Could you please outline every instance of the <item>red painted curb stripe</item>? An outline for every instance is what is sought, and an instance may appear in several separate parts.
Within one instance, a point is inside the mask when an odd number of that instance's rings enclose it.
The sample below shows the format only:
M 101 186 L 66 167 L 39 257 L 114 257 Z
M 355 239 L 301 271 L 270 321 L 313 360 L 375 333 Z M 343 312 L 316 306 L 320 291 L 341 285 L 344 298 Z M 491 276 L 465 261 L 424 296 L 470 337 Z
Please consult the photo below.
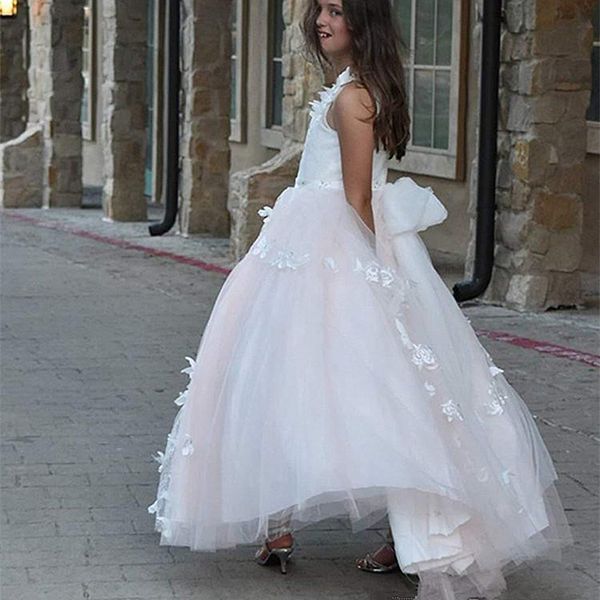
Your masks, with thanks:
M 481 330 L 476 330 L 477 335 L 523 348 L 534 350 L 541 353 L 551 355 L 555 357 L 576 361 L 595 367 L 600 367 L 600 356 L 547 342 L 542 342 L 528 338 L 526 338 L 503 332 L 488 330 Z
M 6 216 L 42 227 L 61 231 L 81 237 L 112 245 L 120 248 L 139 251 L 155 256 L 167 258 L 180 263 L 196 267 L 206 271 L 217 272 L 228 276 L 232 269 L 175 253 L 125 241 L 120 239 L 97 234 L 81 229 L 68 227 L 61 223 L 46 221 L 25 215 L 19 214 L 12 214 L 2 211 Z M 600 356 L 547 342 L 543 342 L 503 332 L 475 329 L 477 335 L 523 348 L 533 350 L 559 358 L 580 362 L 600 369 Z
M 12 214 L 4 212 L 8 217 L 30 223 L 38 226 L 61 231 L 81 237 L 108 244 L 125 249 L 139 251 L 155 256 L 167 258 L 175 261 L 202 269 L 206 271 L 217 272 L 221 274 L 228 275 L 232 269 L 176 253 L 126 241 L 121 239 L 106 236 L 77 228 L 65 226 L 61 223 L 46 221 L 25 215 L 19 214 Z

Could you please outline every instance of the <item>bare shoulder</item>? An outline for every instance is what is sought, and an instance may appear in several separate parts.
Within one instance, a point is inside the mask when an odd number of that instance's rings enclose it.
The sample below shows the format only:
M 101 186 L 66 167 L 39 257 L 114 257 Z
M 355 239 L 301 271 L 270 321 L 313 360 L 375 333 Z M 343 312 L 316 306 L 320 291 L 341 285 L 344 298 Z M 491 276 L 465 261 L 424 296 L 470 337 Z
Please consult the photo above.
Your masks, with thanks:
M 352 82 L 345 85 L 337 95 L 332 107 L 332 114 L 334 123 L 342 119 L 357 119 L 363 121 L 368 120 L 373 117 L 374 109 L 374 103 L 367 89 L 362 85 L 356 82 Z

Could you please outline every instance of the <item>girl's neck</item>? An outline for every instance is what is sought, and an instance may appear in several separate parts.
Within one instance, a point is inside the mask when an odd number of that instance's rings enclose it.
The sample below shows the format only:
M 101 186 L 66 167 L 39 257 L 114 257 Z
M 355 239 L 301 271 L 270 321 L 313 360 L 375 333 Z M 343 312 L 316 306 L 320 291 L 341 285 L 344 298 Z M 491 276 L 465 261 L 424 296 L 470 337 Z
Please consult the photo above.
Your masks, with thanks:
M 346 68 L 350 67 L 350 71 L 354 71 L 354 66 L 352 60 L 348 57 L 341 57 L 338 59 L 331 59 L 331 61 L 335 76 L 338 77 Z

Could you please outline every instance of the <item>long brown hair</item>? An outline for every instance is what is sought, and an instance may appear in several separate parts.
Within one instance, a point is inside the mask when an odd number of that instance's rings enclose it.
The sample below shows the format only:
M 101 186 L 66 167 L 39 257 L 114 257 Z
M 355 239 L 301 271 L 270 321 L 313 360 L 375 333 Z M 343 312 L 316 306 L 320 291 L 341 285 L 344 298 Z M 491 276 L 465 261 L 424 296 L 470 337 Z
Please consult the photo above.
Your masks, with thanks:
M 410 117 L 405 82 L 405 72 L 402 58 L 408 50 L 401 37 L 395 16 L 391 8 L 391 0 L 343 0 L 343 14 L 352 34 L 352 58 L 358 82 L 366 88 L 375 106 L 379 103 L 379 111 L 372 115 L 376 149 L 381 144 L 391 157 L 400 159 L 404 156 L 410 135 Z M 317 61 L 324 71 L 331 66 L 321 47 L 317 29 L 317 23 L 320 7 L 318 0 L 308 0 L 302 25 L 302 29 L 309 54 Z

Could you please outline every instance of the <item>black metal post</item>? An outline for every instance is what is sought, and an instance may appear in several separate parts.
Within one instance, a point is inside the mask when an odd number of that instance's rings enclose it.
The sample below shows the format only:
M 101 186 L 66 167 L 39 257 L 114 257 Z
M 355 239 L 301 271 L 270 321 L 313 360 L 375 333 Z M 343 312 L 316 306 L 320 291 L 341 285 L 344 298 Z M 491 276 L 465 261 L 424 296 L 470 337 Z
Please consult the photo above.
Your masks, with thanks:
M 475 298 L 485 291 L 491 279 L 494 257 L 495 198 L 497 151 L 497 134 L 500 46 L 500 38 L 502 14 L 501 0 L 484 0 L 482 31 L 480 113 L 476 231 L 474 265 L 472 279 L 456 283 L 453 288 L 454 297 L 458 302 Z
M 169 0 L 167 7 L 167 36 L 165 64 L 167 72 L 164 79 L 166 102 L 164 118 L 165 132 L 164 155 L 165 175 L 163 179 L 162 195 L 165 202 L 165 214 L 162 222 L 151 225 L 148 230 L 152 236 L 161 235 L 169 231 L 175 223 L 178 208 L 179 172 L 179 106 L 180 72 L 179 62 L 180 54 L 180 0 Z

